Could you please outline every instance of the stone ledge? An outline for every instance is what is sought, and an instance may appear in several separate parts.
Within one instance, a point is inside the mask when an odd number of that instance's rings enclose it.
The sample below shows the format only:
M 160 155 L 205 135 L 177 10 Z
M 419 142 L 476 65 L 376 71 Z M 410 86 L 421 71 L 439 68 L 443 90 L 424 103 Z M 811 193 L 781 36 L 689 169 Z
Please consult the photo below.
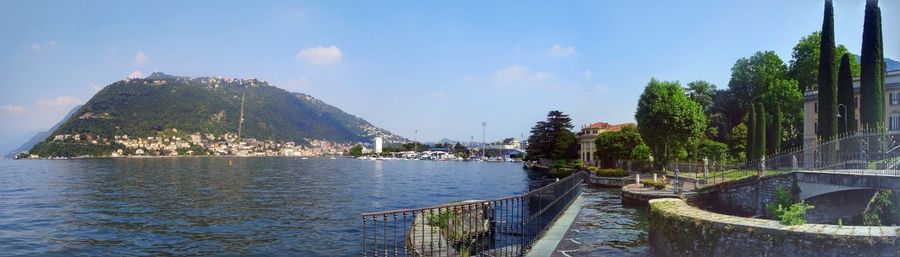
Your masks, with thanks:
M 715 256 L 755 256 L 762 255 L 785 256 L 798 256 L 821 255 L 830 256 L 847 255 L 878 256 L 900 256 L 900 240 L 897 240 L 900 227 L 841 226 L 818 224 L 807 224 L 796 226 L 785 226 L 776 221 L 725 215 L 702 210 L 691 206 L 679 199 L 654 199 L 650 201 L 650 241 L 651 249 L 657 256 L 685 256 L 692 255 Z

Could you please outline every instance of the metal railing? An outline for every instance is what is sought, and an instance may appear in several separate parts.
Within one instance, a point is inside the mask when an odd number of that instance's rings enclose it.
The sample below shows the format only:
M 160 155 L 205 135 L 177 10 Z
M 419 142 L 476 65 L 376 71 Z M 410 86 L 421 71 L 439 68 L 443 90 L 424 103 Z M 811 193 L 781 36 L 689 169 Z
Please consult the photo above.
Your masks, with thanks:
M 407 209 L 367 213 L 361 214 L 362 224 L 362 239 L 363 256 L 523 256 L 554 221 L 581 192 L 581 184 L 588 175 L 583 172 L 578 172 L 543 187 L 521 195 L 491 200 L 468 201 L 427 208 Z

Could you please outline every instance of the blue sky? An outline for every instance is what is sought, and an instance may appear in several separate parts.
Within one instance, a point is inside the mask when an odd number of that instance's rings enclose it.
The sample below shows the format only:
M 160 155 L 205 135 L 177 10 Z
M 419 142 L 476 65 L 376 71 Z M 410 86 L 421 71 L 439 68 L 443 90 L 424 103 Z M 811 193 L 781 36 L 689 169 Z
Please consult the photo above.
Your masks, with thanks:
M 155 71 L 191 76 L 256 77 L 288 90 L 307 93 L 400 135 L 426 141 L 444 138 L 481 140 L 481 121 L 487 121 L 487 140 L 524 136 L 533 124 L 555 108 L 571 115 L 576 126 L 596 121 L 632 122 L 638 96 L 651 77 L 686 82 L 702 79 L 726 88 L 733 62 L 761 50 L 774 50 L 787 64 L 792 48 L 801 37 L 821 28 L 823 2 L 818 0 L 684 1 L 291 1 L 280 2 L 212 1 L 1 1 L 0 8 L 7 11 L 0 18 L 0 86 L 0 145 L 21 140 L 36 131 L 47 129 L 77 104 L 86 102 L 98 89 L 133 73 L 147 75 Z M 864 0 L 835 2 L 836 41 L 858 54 L 861 42 Z M 886 58 L 900 58 L 900 1 L 881 1 Z

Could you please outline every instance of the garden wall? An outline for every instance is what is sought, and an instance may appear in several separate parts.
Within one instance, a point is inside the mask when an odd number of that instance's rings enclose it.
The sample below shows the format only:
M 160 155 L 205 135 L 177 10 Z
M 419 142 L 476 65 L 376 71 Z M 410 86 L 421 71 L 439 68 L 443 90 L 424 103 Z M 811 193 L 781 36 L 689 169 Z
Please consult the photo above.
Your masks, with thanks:
M 807 224 L 796 226 L 783 226 L 777 221 L 740 217 L 708 212 L 688 205 L 680 199 L 656 199 L 650 201 L 650 222 L 649 243 L 653 256 L 900 256 L 900 240 L 898 240 L 899 227 L 839 226 L 835 225 Z

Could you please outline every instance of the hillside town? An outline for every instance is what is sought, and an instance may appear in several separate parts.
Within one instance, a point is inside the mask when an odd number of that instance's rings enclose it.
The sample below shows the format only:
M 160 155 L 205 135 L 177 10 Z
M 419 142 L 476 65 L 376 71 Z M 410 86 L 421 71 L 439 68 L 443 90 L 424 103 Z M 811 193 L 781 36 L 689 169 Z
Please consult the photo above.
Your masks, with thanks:
M 347 152 L 355 143 L 342 143 L 323 140 L 307 139 L 307 144 L 301 144 L 294 142 L 286 142 L 271 140 L 259 140 L 252 138 L 239 139 L 237 135 L 233 133 L 218 134 L 197 132 L 188 134 L 180 134 L 176 128 L 159 133 L 157 136 L 139 137 L 124 135 L 116 135 L 111 139 L 87 133 L 63 134 L 53 135 L 51 142 L 106 146 L 115 150 L 103 156 L 78 156 L 82 158 L 89 157 L 132 157 L 165 156 L 316 156 L 341 155 Z M 42 157 L 32 154 L 23 154 L 18 157 L 36 159 Z M 50 156 L 49 159 L 58 159 L 63 157 Z

